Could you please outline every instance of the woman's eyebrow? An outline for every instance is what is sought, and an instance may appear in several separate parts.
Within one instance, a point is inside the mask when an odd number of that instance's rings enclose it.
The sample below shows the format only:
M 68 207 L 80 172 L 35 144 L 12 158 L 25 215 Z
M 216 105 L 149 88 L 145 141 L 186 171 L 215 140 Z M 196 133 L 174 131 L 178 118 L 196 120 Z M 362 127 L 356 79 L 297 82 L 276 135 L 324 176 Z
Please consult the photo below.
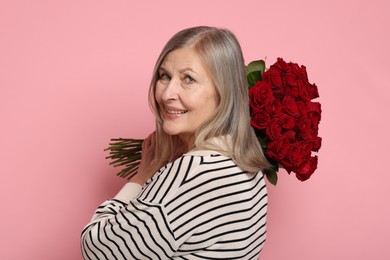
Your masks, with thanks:
M 179 70 L 179 73 L 182 74 L 187 72 L 191 72 L 197 75 L 199 75 L 199 73 L 198 73 L 193 69 L 190 67 L 186 67 L 184 68 Z M 161 65 L 158 70 L 159 72 L 163 71 L 164 72 L 169 72 L 168 68 L 167 70 L 163 65 Z
M 158 72 L 162 71 L 167 72 L 168 72 L 168 70 L 162 66 L 161 65 L 158 69 Z
M 178 71 L 181 73 L 184 73 L 189 71 L 198 75 L 198 73 L 196 71 L 189 67 L 185 67 L 187 68 L 184 68 Z

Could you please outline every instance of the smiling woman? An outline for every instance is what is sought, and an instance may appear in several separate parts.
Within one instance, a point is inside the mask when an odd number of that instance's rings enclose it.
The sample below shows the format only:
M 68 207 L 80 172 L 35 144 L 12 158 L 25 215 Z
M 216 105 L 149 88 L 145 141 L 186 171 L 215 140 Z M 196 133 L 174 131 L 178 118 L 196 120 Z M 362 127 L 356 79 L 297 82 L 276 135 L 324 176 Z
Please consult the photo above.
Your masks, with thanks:
M 187 146 L 187 150 L 194 148 L 194 139 L 195 133 L 202 123 L 209 119 L 211 115 L 215 112 L 218 104 L 218 96 L 210 74 L 200 58 L 192 47 L 185 47 L 183 48 L 174 50 L 167 55 L 159 70 L 159 79 L 156 84 L 155 91 L 155 97 L 161 112 L 163 120 L 163 128 L 166 133 L 170 135 L 178 135 L 184 141 Z
M 250 123 L 247 85 L 241 48 L 235 36 L 229 30 L 210 27 L 194 27 L 179 32 L 169 40 L 156 62 L 149 92 L 149 101 L 156 118 L 156 130 L 143 143 L 142 158 L 138 171 L 113 199 L 108 200 L 98 207 L 92 220 L 82 232 L 82 250 L 84 259 L 257 259 L 265 241 L 266 232 L 267 195 L 264 177 L 261 171 L 268 166 Z

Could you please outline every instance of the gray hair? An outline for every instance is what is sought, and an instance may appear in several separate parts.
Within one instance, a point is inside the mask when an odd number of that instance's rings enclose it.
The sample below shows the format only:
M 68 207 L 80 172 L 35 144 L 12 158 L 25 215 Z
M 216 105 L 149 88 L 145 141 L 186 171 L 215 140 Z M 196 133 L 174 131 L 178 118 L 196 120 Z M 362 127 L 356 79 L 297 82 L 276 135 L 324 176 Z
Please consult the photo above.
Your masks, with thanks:
M 192 46 L 211 73 L 212 79 L 219 97 L 219 102 L 215 113 L 205 122 L 201 126 L 195 134 L 195 146 L 200 149 L 210 149 L 219 151 L 227 156 L 231 157 L 240 168 L 251 173 L 255 173 L 269 166 L 258 141 L 250 124 L 249 103 L 248 90 L 244 59 L 240 45 L 235 35 L 230 31 L 226 29 L 204 26 L 199 26 L 182 30 L 175 34 L 166 44 L 157 60 L 153 73 L 149 91 L 149 104 L 156 117 L 156 127 L 157 139 L 156 150 L 157 156 L 153 170 L 157 170 L 166 163 L 176 158 L 186 151 L 179 149 L 181 144 L 177 136 L 168 136 L 162 129 L 162 120 L 158 104 L 155 98 L 155 87 L 159 77 L 158 71 L 167 54 L 173 50 Z M 232 142 L 230 146 L 222 147 L 208 141 L 214 137 L 229 136 Z

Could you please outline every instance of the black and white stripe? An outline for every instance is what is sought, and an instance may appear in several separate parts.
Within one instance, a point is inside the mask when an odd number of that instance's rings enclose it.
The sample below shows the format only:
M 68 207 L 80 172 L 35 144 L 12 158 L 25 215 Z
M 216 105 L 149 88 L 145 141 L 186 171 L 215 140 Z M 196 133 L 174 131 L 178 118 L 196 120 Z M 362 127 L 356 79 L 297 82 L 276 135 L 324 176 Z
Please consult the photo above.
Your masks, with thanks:
M 103 203 L 96 211 L 92 220 L 82 232 L 82 252 L 84 259 L 257 259 L 265 241 L 266 231 L 267 194 L 263 174 L 251 175 L 243 172 L 231 159 L 219 154 L 213 154 L 186 154 L 175 161 L 165 166 L 148 181 L 139 195 L 127 204 L 117 200 L 109 200 Z

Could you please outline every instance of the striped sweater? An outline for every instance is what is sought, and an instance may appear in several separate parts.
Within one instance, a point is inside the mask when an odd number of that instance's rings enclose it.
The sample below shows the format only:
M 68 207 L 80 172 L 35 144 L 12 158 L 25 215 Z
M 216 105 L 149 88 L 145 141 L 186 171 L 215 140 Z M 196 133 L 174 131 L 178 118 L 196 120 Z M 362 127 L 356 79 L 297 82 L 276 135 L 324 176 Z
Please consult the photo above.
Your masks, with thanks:
M 82 232 L 81 243 L 83 259 L 257 259 L 265 241 L 266 233 L 267 194 L 264 178 L 262 174 L 251 175 L 244 172 L 229 158 L 213 151 L 195 151 L 184 155 L 160 169 L 138 192 L 136 184 L 128 183 L 130 192 L 123 190 L 114 198 L 106 201 L 98 207 L 91 221 Z

